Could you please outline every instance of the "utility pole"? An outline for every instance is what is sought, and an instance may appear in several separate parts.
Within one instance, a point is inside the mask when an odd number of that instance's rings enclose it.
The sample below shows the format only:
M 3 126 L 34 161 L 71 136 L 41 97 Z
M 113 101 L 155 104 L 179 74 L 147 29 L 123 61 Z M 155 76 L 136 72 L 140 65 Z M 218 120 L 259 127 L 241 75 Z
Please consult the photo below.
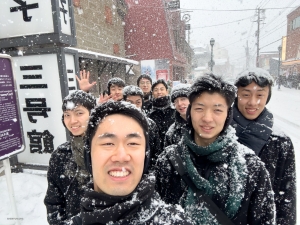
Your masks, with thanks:
M 260 43 L 259 44 L 260 34 L 260 30 L 261 24 L 260 24 L 265 18 L 265 9 L 262 9 L 258 8 L 257 11 L 257 20 L 253 22 L 257 22 L 258 28 L 256 32 L 257 40 L 257 44 L 256 42 L 257 48 L 257 52 L 256 63 L 256 67 L 259 67 L 259 55 L 260 47 L 259 49 Z M 262 16 L 261 14 L 262 12 Z
M 249 60 L 250 61 L 249 51 L 248 42 L 247 40 L 245 51 L 246 51 L 246 69 L 248 69 L 250 64 Z
M 259 67 L 259 45 L 260 29 L 260 10 L 262 9 L 258 8 L 258 17 L 257 21 L 258 27 L 256 35 L 257 37 L 257 44 L 256 42 L 257 48 L 257 54 L 256 63 L 256 67 Z

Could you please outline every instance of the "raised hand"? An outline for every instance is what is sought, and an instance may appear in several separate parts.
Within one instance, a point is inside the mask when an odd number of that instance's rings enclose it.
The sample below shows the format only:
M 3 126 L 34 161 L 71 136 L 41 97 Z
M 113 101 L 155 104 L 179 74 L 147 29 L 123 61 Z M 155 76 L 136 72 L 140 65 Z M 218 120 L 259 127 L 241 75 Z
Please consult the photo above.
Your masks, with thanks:
M 101 104 L 107 102 L 109 100 L 117 101 L 117 96 L 115 95 L 111 95 L 113 94 L 109 95 L 105 94 L 106 95 L 100 94 L 98 104 Z
M 87 92 L 97 83 L 95 82 L 90 83 L 89 80 L 90 73 L 88 70 L 87 74 L 85 70 L 82 71 L 80 71 L 80 79 L 76 74 L 76 78 L 79 84 L 80 91 L 81 90 L 82 90 L 86 92 Z

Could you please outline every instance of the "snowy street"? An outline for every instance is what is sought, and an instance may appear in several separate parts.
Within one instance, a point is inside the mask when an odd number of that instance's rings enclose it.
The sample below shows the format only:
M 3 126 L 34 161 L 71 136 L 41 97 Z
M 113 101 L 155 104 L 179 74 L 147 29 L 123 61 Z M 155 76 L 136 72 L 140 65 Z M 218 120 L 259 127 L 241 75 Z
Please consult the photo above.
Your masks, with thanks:
M 21 174 L 13 174 L 13 182 L 17 207 L 21 224 L 47 224 L 46 215 L 46 209 L 43 202 L 47 186 L 47 181 L 44 173 L 37 175 L 29 174 L 33 171 L 28 170 Z M 275 125 L 280 127 L 284 132 L 290 136 L 293 142 L 296 154 L 296 162 L 300 162 L 300 118 L 299 114 L 300 106 L 300 91 L 298 90 L 281 87 L 281 90 L 277 90 L 274 86 L 271 100 L 268 107 L 274 114 L 275 118 Z M 6 218 L 10 218 L 9 199 L 7 193 L 7 188 L 5 176 L 1 176 L 0 179 L 0 224 L 8 224 L 9 220 Z M 300 187 L 299 183 L 300 177 L 300 163 L 296 164 L 297 168 L 298 194 L 300 192 Z M 300 201 L 298 201 L 298 210 L 300 206 Z M 300 213 L 298 213 L 298 218 L 300 217 Z

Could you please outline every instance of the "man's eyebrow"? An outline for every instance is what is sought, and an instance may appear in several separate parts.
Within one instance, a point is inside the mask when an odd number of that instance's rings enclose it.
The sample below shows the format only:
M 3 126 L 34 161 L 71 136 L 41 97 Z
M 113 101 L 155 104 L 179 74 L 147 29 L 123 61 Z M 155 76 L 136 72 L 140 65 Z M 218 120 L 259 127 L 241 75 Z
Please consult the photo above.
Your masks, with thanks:
M 126 136 L 127 139 L 132 138 L 142 138 L 142 137 L 139 133 L 133 132 L 135 133 L 131 133 L 127 135 Z
M 226 109 L 226 106 L 222 104 L 216 104 L 213 106 L 218 107 L 225 107 Z
M 201 106 L 206 106 L 202 103 L 195 103 L 196 105 Z
M 105 133 L 98 136 L 99 139 L 110 138 L 114 138 L 117 136 L 115 134 L 111 133 Z

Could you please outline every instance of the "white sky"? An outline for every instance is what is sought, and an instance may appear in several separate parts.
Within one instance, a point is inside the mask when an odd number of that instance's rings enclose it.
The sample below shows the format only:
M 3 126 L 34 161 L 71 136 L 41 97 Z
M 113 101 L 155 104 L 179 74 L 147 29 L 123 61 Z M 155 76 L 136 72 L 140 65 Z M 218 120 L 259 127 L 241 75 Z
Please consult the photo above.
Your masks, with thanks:
M 201 44 L 199 43 L 209 44 L 210 39 L 213 38 L 220 44 L 220 47 L 225 47 L 229 52 L 231 63 L 236 62 L 245 64 L 245 48 L 247 39 L 251 55 L 256 57 L 256 40 L 255 33 L 257 29 L 257 23 L 251 21 L 256 21 L 255 10 L 233 11 L 215 11 L 218 10 L 232 10 L 255 9 L 259 6 L 261 8 L 266 8 L 264 24 L 262 25 L 260 43 L 260 47 L 267 45 L 279 39 L 283 36 L 286 36 L 287 24 L 286 15 L 290 13 L 294 8 L 300 5 L 300 0 L 208 0 L 181 0 L 181 7 L 183 10 L 188 9 L 193 12 L 188 12 L 191 16 L 190 25 L 191 23 L 191 44 Z M 261 49 L 260 51 L 278 51 L 278 47 L 281 43 L 281 40 L 274 43 Z M 207 27 L 214 25 L 227 23 L 232 22 L 234 23 L 231 23 L 219 26 Z M 269 8 L 283 8 L 281 9 L 268 9 Z M 284 8 L 286 7 L 295 7 L 293 8 Z M 233 21 L 242 20 L 238 22 L 234 22 Z M 207 10 L 215 10 L 213 11 L 205 11 Z

